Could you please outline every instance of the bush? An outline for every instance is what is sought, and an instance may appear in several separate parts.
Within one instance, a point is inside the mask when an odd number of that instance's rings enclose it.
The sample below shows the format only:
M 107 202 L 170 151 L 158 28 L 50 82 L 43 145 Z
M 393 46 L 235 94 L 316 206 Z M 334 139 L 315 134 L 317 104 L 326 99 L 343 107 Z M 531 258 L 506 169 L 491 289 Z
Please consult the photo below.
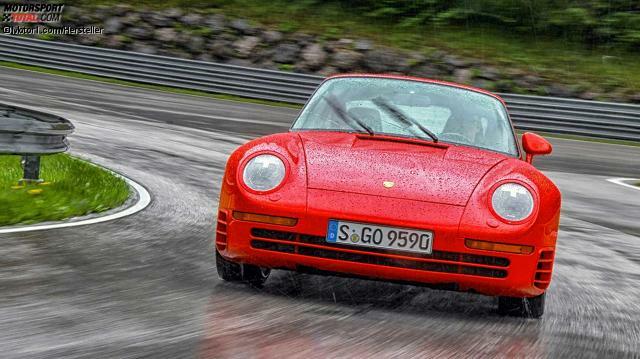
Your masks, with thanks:
M 636 49 L 640 48 L 640 2 L 624 0 L 503 0 L 414 0 L 410 1 L 400 0 L 309 0 L 302 2 L 309 8 L 332 2 L 351 12 L 361 14 L 373 19 L 394 23 L 400 26 L 433 25 L 487 25 L 507 28 L 511 31 L 553 36 L 561 36 L 593 45 L 612 44 Z

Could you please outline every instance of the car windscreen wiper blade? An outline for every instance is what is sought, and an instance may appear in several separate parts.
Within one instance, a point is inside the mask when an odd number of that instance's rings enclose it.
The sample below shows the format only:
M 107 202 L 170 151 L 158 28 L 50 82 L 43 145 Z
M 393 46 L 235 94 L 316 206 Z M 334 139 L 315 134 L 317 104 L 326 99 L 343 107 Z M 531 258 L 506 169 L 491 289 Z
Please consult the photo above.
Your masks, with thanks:
M 354 126 L 354 122 L 358 126 L 366 131 L 370 135 L 375 135 L 374 131 L 367 125 L 362 121 L 346 112 L 334 99 L 330 97 L 325 96 L 321 98 L 323 98 L 329 105 L 334 111 L 342 121 L 350 127 L 356 129 Z
M 390 113 L 396 118 L 408 126 L 412 126 L 412 125 L 416 127 L 425 134 L 432 138 L 435 143 L 438 143 L 438 138 L 433 132 L 421 125 L 418 121 L 411 117 L 407 115 L 402 111 L 388 101 L 382 97 L 377 97 L 371 100 L 373 103 Z

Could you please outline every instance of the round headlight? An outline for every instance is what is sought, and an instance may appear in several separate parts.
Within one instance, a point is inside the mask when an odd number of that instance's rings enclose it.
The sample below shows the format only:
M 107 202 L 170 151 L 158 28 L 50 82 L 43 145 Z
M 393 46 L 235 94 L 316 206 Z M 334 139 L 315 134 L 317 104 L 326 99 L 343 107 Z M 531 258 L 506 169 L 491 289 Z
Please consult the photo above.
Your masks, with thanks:
M 534 207 L 534 201 L 531 192 L 525 187 L 516 183 L 506 183 L 497 187 L 492 196 L 491 203 L 494 211 L 502 218 L 509 221 L 520 221 L 526 219 L 532 214 Z
M 272 190 L 281 184 L 285 176 L 285 166 L 282 160 L 275 155 L 267 154 L 262 154 L 251 159 L 244 168 L 243 175 L 243 183 L 253 190 L 262 192 Z

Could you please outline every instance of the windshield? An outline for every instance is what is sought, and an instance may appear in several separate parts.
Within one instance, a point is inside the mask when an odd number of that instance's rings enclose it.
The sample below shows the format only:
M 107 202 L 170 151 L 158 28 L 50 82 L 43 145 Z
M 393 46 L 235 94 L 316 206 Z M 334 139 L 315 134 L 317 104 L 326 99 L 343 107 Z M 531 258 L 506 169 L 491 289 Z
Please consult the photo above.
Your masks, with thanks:
M 359 77 L 348 77 L 329 80 L 322 85 L 311 99 L 292 127 L 293 130 L 328 130 L 358 132 L 383 134 L 462 144 L 514 155 L 518 154 L 514 135 L 503 104 L 491 96 L 473 91 L 449 86 L 408 80 Z

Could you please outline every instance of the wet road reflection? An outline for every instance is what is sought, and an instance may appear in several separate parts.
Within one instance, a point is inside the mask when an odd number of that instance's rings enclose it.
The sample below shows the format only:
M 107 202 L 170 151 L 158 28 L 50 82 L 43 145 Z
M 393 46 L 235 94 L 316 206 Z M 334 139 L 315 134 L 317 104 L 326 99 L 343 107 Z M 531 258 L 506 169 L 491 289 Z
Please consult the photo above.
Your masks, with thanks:
M 275 358 L 283 356 L 302 358 L 429 356 L 446 357 L 464 354 L 461 348 L 466 348 L 468 354 L 546 356 L 547 350 L 541 335 L 542 326 L 540 321 L 501 317 L 495 314 L 495 299 L 478 295 L 448 292 L 372 281 L 316 276 L 286 272 L 277 272 L 275 277 L 270 279 L 262 291 L 241 285 L 224 283 L 218 284 L 208 306 L 206 325 L 200 356 L 204 358 L 230 357 Z

